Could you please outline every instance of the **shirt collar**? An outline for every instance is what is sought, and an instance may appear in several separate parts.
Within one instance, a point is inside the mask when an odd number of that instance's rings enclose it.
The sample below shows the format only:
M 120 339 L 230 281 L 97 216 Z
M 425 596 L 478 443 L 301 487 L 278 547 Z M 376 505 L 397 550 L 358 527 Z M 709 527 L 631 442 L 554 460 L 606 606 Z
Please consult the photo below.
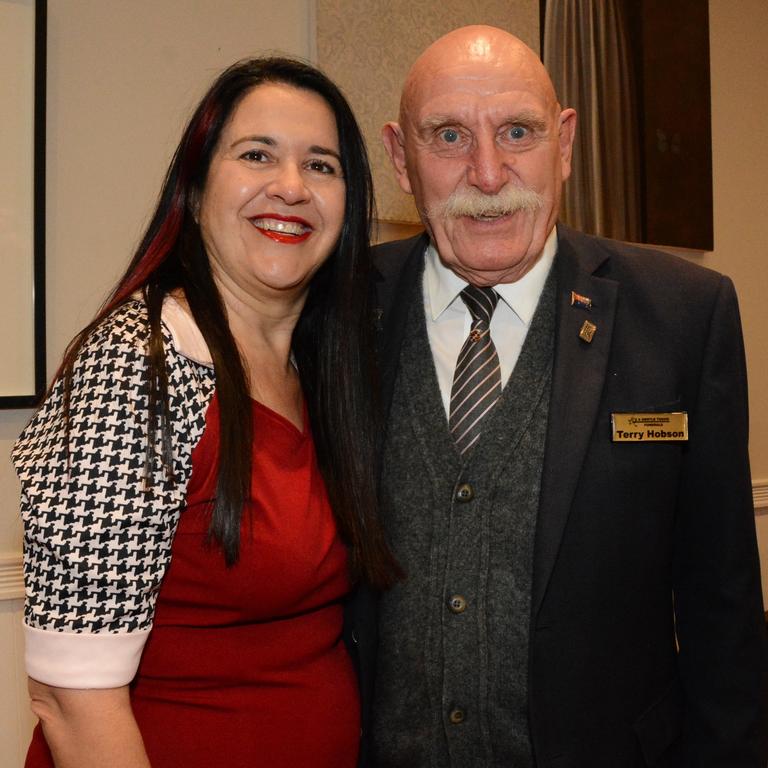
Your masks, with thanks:
M 494 287 L 499 296 L 526 325 L 530 324 L 557 250 L 557 238 L 556 229 L 554 226 L 545 243 L 541 256 L 530 270 L 516 282 L 496 285 Z M 436 320 L 456 299 L 468 283 L 443 264 L 434 245 L 430 241 L 425 256 L 424 283 L 429 310 L 432 320 Z

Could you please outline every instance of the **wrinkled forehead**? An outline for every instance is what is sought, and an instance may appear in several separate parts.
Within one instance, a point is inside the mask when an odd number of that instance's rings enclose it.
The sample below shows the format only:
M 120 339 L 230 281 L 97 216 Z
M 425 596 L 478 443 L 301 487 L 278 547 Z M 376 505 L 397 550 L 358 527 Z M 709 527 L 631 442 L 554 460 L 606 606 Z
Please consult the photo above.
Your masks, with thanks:
M 478 116 L 486 112 L 515 114 L 521 112 L 538 114 L 543 121 L 553 119 L 559 108 L 551 83 L 543 68 L 531 67 L 527 61 L 513 61 L 497 59 L 480 61 L 464 61 L 437 67 L 426 65 L 411 73 L 403 93 L 400 119 L 414 128 L 439 115 L 462 117 Z

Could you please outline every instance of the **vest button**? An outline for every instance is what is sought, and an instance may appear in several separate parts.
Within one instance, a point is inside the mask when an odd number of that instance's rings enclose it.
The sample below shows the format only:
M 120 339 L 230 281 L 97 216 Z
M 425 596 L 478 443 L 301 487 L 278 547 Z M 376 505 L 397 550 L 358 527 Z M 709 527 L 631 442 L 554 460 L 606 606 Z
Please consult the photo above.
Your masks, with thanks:
M 453 708 L 449 713 L 449 720 L 451 724 L 457 725 L 463 723 L 466 717 L 465 711 L 460 708 Z
M 467 606 L 467 601 L 463 596 L 459 595 L 454 595 L 449 598 L 448 604 L 450 609 L 454 614 L 458 614 L 462 613 L 466 610 Z
M 457 502 L 464 503 L 471 501 L 474 497 L 474 491 L 472 485 L 469 483 L 461 483 L 457 488 L 455 494 L 455 498 Z

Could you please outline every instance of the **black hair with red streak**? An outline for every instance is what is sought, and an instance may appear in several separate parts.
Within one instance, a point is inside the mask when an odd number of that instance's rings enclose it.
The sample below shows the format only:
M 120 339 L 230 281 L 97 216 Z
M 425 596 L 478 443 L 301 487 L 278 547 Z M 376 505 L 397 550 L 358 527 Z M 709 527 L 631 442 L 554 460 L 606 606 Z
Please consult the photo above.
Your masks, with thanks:
M 70 344 L 59 371 L 69 398 L 74 362 L 84 342 L 104 318 L 138 292 L 143 295 L 148 311 L 147 347 L 150 400 L 148 418 L 147 467 L 153 465 L 155 436 L 161 429 L 164 467 L 171 472 L 171 439 L 168 415 L 167 376 L 160 318 L 163 300 L 169 292 L 182 289 L 212 356 L 221 418 L 217 490 L 211 513 L 209 537 L 221 547 L 227 565 L 238 561 L 242 511 L 250 487 L 252 427 L 247 373 L 227 323 L 226 312 L 216 287 L 196 217 L 214 151 L 225 125 L 242 99 L 254 88 L 266 83 L 284 84 L 319 94 L 335 115 L 345 187 L 345 220 L 336 247 L 312 280 L 305 305 L 294 331 L 292 348 L 306 400 L 319 463 L 339 529 L 350 548 L 353 576 L 379 588 L 390 585 L 400 572 L 385 543 L 377 518 L 372 391 L 372 348 L 368 282 L 370 267 L 369 239 L 374 207 L 371 178 L 364 141 L 348 104 L 338 88 L 324 74 L 308 64 L 288 58 L 270 57 L 244 60 L 226 69 L 213 83 L 190 119 L 168 169 L 154 214 L 130 264 L 96 317 Z

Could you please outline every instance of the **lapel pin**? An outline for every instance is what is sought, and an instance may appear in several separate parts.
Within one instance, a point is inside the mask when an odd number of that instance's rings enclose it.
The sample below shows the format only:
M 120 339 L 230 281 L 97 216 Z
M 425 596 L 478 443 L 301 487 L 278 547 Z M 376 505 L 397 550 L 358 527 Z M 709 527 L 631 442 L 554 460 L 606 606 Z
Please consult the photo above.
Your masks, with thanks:
M 571 290 L 571 305 L 577 307 L 584 309 L 590 310 L 592 307 L 592 302 L 591 298 L 578 294 Z
M 597 326 L 593 323 L 585 320 L 580 329 L 579 334 L 579 338 L 587 343 L 591 343 L 597 330 Z

